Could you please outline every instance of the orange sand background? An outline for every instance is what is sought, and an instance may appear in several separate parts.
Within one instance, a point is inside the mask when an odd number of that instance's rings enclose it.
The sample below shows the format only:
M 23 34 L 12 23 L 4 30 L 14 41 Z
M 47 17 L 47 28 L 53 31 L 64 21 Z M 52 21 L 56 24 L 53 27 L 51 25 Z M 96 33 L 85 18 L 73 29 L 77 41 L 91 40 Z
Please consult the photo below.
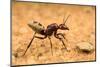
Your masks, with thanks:
M 93 44 L 93 45 L 95 49 L 95 7 L 93 6 L 85 6 L 73 5 L 55 4 L 36 3 L 26 2 L 13 2 L 12 5 L 12 64 L 15 65 L 33 64 L 40 64 L 51 63 L 68 62 L 86 61 L 94 61 L 95 59 L 95 51 L 91 53 L 88 54 L 84 53 L 78 52 L 76 48 L 76 44 L 83 41 L 89 42 Z M 55 23 L 59 24 L 63 22 L 64 14 L 66 14 L 66 18 L 70 13 L 71 16 L 66 24 L 69 28 L 71 30 L 67 31 L 63 31 L 59 30 L 58 32 L 60 32 L 64 33 L 68 41 L 63 41 L 66 43 L 66 47 L 70 50 L 68 51 L 66 51 L 63 46 L 61 42 L 57 39 L 52 36 L 53 50 L 53 55 L 52 57 L 51 51 L 50 44 L 48 39 L 41 40 L 37 39 L 35 39 L 31 46 L 28 50 L 25 56 L 21 57 L 15 57 L 14 55 L 18 54 L 19 56 L 23 54 L 25 50 L 31 39 L 34 32 L 31 28 L 29 28 L 27 24 L 31 21 L 34 20 L 38 21 L 39 22 L 46 28 L 49 24 L 54 23 Z

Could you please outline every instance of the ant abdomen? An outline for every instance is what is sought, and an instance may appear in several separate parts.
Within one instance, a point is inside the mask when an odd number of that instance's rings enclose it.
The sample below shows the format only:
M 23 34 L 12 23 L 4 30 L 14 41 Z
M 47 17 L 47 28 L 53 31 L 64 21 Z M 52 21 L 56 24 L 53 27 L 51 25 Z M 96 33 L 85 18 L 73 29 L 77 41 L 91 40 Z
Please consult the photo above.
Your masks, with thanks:
M 29 23 L 28 22 L 28 26 L 33 30 L 38 33 L 42 33 L 40 32 L 43 31 L 45 29 L 43 25 L 36 21 L 33 21 Z

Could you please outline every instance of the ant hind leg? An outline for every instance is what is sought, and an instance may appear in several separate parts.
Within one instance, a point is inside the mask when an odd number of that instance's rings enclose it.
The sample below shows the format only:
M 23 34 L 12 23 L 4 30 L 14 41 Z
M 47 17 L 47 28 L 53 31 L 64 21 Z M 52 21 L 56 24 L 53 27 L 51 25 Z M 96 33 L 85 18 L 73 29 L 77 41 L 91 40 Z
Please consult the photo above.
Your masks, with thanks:
M 31 45 L 31 44 L 33 41 L 35 37 L 36 32 L 35 32 L 32 39 L 31 40 L 26 49 L 23 55 L 24 56 Z
M 33 43 L 34 38 L 43 39 L 44 39 L 48 36 L 43 37 L 35 36 L 36 32 L 35 32 L 32 39 L 31 40 L 25 51 L 23 55 L 24 56 L 31 45 L 32 41 Z

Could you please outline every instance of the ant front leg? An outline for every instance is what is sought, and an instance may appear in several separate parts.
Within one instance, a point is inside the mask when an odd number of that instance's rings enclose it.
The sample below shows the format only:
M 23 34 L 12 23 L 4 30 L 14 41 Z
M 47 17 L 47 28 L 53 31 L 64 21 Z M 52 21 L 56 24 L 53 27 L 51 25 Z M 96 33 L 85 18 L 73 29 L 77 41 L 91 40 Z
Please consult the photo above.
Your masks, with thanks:
M 60 35 L 67 41 L 69 41 L 65 38 L 64 34 L 60 33 L 55 34 L 58 36 Z
M 67 50 L 66 46 L 62 38 L 59 37 L 60 34 L 64 39 L 65 39 L 64 35 L 62 33 L 58 33 L 57 35 L 57 30 L 54 34 L 55 37 L 60 40 L 63 44 L 63 45 L 66 49 Z

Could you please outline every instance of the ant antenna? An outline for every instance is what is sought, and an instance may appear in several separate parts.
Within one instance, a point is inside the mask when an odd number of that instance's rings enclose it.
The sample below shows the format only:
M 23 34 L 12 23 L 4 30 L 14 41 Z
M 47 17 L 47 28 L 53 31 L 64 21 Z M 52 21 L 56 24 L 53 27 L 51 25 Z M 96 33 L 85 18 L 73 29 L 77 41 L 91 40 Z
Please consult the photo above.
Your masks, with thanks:
M 64 22 L 64 18 L 63 20 L 64 24 L 63 22 L 64 25 L 68 19 L 71 15 L 68 15 L 68 16 Z M 64 17 L 65 19 L 65 16 Z

